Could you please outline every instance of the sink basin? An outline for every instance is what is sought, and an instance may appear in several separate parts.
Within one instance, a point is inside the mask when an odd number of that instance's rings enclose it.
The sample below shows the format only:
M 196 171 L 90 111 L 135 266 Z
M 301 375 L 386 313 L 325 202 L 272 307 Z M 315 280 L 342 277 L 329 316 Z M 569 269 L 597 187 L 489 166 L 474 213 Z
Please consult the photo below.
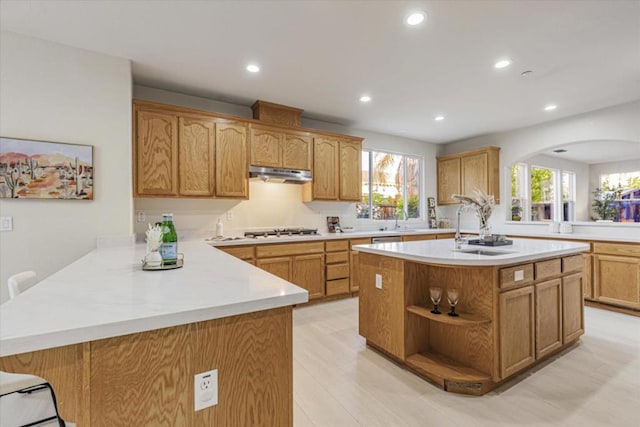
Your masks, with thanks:
M 487 256 L 496 256 L 506 254 L 513 253 L 513 251 L 493 251 L 485 249 L 477 249 L 473 248 L 475 249 L 470 249 L 454 250 L 454 252 L 460 252 L 468 254 L 480 255 Z

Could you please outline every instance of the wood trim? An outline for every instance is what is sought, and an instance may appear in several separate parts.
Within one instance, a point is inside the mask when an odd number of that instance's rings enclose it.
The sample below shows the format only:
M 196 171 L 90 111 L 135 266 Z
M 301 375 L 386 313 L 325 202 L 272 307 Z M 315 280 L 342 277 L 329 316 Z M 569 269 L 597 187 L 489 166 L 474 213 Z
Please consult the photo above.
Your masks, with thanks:
M 491 151 L 499 152 L 501 147 L 493 146 L 486 146 L 481 148 L 460 152 L 449 154 L 438 156 L 436 158 L 437 160 L 441 159 L 445 160 L 447 159 L 451 159 L 459 157 L 475 155 L 478 154 Z
M 319 253 L 324 252 L 324 245 L 322 241 L 317 242 L 297 243 L 288 243 L 269 245 L 256 245 L 256 257 L 259 258 L 283 256 L 300 255 Z
M 637 317 L 640 317 L 640 310 L 636 310 L 617 306 L 607 303 L 602 303 L 594 301 L 584 300 L 584 305 L 589 307 L 615 312 L 629 315 Z

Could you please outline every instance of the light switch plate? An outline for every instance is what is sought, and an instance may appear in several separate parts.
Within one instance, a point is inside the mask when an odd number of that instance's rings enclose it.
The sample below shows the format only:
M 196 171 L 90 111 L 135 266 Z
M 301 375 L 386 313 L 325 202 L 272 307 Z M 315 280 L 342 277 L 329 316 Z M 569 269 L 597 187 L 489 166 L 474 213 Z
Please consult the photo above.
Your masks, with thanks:
M 213 370 L 207 372 L 196 374 L 194 377 L 194 400 L 195 412 L 218 404 L 218 374 L 217 370 Z
M 7 216 L 9 217 L 0 217 L 0 231 L 12 231 L 13 229 L 12 216 Z
M 146 216 L 144 211 L 138 211 L 136 217 L 137 215 L 137 221 L 138 223 L 142 223 L 146 222 Z
M 381 289 L 382 289 L 382 275 L 380 274 L 376 274 L 375 277 L 375 284 L 376 288 Z

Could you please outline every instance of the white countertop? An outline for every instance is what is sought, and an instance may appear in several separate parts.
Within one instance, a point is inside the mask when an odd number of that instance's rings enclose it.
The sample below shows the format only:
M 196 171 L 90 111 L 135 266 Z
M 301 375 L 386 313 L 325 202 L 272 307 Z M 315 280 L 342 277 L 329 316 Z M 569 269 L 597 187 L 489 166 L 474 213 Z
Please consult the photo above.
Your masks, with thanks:
M 382 243 L 367 245 L 355 245 L 353 249 L 364 252 L 427 263 L 446 265 L 475 266 L 500 266 L 528 262 L 539 259 L 574 254 L 589 250 L 589 244 L 573 242 L 530 239 L 513 239 L 513 245 L 489 247 L 474 245 L 462 245 L 461 250 L 454 250 L 454 239 L 449 239 L 420 241 L 396 243 Z M 480 250 L 500 253 L 500 255 L 492 256 L 465 253 L 464 250 Z
M 143 271 L 141 261 L 145 252 L 145 245 L 96 249 L 13 299 L 0 306 L 0 357 L 15 354 L 208 320 L 308 302 L 307 291 L 201 242 L 179 242 L 179 252 L 184 253 L 185 264 L 183 268 L 163 271 Z
M 254 238 L 243 238 L 231 240 L 206 240 L 206 243 L 214 247 L 221 246 L 251 245 L 258 244 L 266 244 L 300 242 L 323 240 L 344 239 L 354 239 L 368 237 L 400 236 L 405 235 L 421 235 L 432 234 L 455 233 L 456 229 L 400 229 L 398 230 L 392 230 L 378 231 L 374 230 L 366 231 L 359 231 L 336 233 L 328 233 L 302 236 L 298 235 L 263 238 L 264 237 Z
M 607 236 L 600 234 L 570 233 L 549 233 L 548 231 L 540 233 L 515 232 L 511 230 L 503 234 L 510 236 L 534 237 L 557 239 L 575 240 L 596 241 L 616 242 L 627 243 L 640 243 L 640 231 L 633 229 L 629 229 L 627 235 L 623 237 L 619 236 Z

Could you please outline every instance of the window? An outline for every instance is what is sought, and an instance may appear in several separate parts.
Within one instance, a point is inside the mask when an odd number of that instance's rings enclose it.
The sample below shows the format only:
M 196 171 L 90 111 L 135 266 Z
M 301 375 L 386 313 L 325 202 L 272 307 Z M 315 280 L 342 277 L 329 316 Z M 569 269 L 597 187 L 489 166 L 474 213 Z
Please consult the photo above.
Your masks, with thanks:
M 634 171 L 632 172 L 600 174 L 600 188 L 595 190 L 594 195 L 598 201 L 594 202 L 593 208 L 594 220 L 607 220 L 617 222 L 640 222 L 640 171 Z
M 362 161 L 363 170 L 362 179 L 362 202 L 357 204 L 357 217 L 378 220 L 393 219 L 397 217 L 404 220 L 406 213 L 408 219 L 421 218 L 421 158 L 412 156 L 369 150 L 362 150 Z
M 575 209 L 576 185 L 576 177 L 574 172 L 554 169 L 521 163 L 511 166 L 511 194 L 512 198 L 511 211 L 511 220 L 540 221 L 575 221 L 576 215 Z

